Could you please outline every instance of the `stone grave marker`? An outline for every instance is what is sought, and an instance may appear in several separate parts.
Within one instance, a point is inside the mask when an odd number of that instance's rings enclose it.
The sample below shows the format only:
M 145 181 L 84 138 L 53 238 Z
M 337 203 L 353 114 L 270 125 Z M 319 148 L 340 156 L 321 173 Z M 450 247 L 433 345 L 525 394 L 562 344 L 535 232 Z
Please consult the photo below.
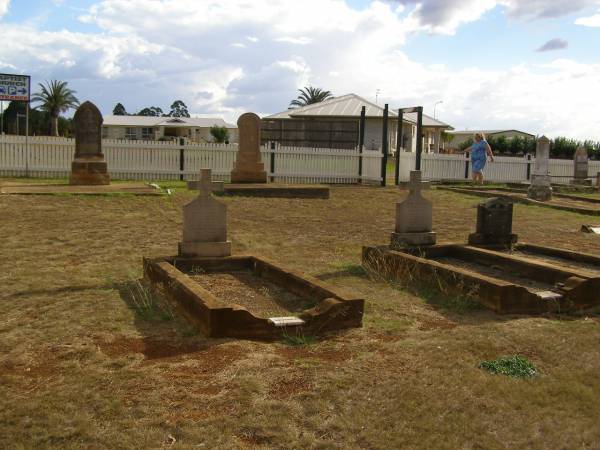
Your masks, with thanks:
M 231 183 L 267 183 L 267 175 L 264 169 L 264 165 L 261 161 L 260 146 L 260 117 L 253 113 L 245 113 L 239 117 L 237 122 L 239 134 L 239 139 L 238 150 L 234 168 L 231 173 Z
M 408 247 L 435 245 L 436 240 L 436 233 L 432 231 L 432 205 L 430 201 L 426 199 L 421 195 L 421 191 L 430 187 L 428 182 L 421 182 L 421 171 L 411 171 L 408 185 L 409 193 L 408 197 L 402 202 L 397 203 L 396 208 L 396 219 L 395 232 L 392 233 L 390 248 L 395 249 L 400 249 Z
M 87 101 L 80 105 L 75 113 L 73 120 L 75 132 L 75 154 L 71 169 L 70 182 L 71 185 L 105 185 L 110 183 L 107 167 L 102 150 L 101 127 L 103 120 L 102 116 L 99 110 L 92 102 Z
M 531 184 L 528 190 L 528 197 L 535 200 L 542 201 L 547 201 L 552 199 L 551 179 L 549 175 L 549 159 L 550 141 L 546 136 L 542 136 L 537 141 L 535 162 L 531 180 Z
M 222 182 L 212 183 L 211 178 L 211 169 L 201 169 L 201 180 L 195 185 L 200 191 L 198 197 L 183 207 L 183 240 L 179 244 L 179 255 L 186 257 L 219 257 L 231 255 L 231 242 L 227 240 L 226 205 L 214 198 L 211 193 L 214 190 L 222 190 Z
M 510 247 L 517 241 L 517 235 L 512 233 L 513 205 L 509 200 L 501 197 L 494 197 L 478 205 L 477 212 L 477 219 L 476 232 L 469 235 L 468 242 L 471 245 Z
M 587 150 L 583 147 L 578 147 L 574 155 L 574 175 L 573 184 L 585 184 L 588 177 L 588 157 Z

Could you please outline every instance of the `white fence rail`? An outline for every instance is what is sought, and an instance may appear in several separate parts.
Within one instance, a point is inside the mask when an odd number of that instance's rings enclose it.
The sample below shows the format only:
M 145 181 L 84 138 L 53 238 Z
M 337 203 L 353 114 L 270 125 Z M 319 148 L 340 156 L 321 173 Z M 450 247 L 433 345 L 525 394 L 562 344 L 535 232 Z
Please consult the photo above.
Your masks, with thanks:
M 107 160 L 110 174 L 113 179 L 147 180 L 196 179 L 201 168 L 211 168 L 216 178 L 227 182 L 237 154 L 237 144 L 206 144 L 186 143 L 182 146 L 173 141 L 143 141 L 103 140 L 103 151 Z M 274 181 L 289 183 L 349 183 L 366 182 L 379 183 L 381 179 L 381 152 L 369 150 L 344 150 L 325 148 L 307 148 L 264 145 L 261 149 L 262 160 L 269 177 Z M 24 136 L 5 135 L 0 137 L 0 176 L 27 176 L 45 178 L 68 177 L 75 150 L 74 139 L 47 137 L 30 137 L 26 148 Z M 423 154 L 421 164 L 423 179 L 432 181 L 447 180 L 463 180 L 471 177 L 471 164 L 466 155 Z M 535 160 L 524 157 L 496 157 L 494 163 L 488 163 L 484 171 L 486 180 L 500 182 L 525 182 Z M 574 174 L 573 161 L 550 159 L 549 170 L 554 182 L 567 184 Z M 408 181 L 410 171 L 415 169 L 416 153 L 400 152 L 400 181 Z M 600 161 L 589 161 L 588 177 L 595 177 L 600 170 Z
M 206 144 L 186 143 L 180 146 L 177 142 L 108 140 L 104 139 L 102 147 L 111 177 L 115 179 L 145 180 L 196 179 L 201 168 L 212 168 L 215 178 L 228 181 L 237 154 L 237 144 Z M 290 183 L 356 183 L 360 181 L 380 182 L 381 153 L 366 151 L 362 154 L 362 174 L 359 177 L 359 162 L 361 155 L 357 150 L 345 150 L 272 146 L 266 145 L 261 148 L 262 160 L 269 177 L 275 181 Z M 5 135 L 0 137 L 0 176 L 27 176 L 43 178 L 68 177 L 75 150 L 75 143 L 73 139 L 46 137 L 30 137 L 27 146 L 23 136 Z

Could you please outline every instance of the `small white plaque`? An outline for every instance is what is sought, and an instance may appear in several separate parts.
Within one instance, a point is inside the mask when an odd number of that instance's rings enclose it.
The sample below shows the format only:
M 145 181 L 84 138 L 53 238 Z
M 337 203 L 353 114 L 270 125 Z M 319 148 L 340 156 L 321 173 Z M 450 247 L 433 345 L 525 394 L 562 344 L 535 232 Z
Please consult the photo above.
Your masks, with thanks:
M 274 317 L 267 319 L 277 327 L 292 326 L 302 325 L 306 322 L 305 321 L 297 317 L 291 316 L 287 317 Z
M 540 291 L 542 292 L 537 292 L 537 295 L 543 300 L 557 300 L 562 298 L 563 297 L 561 294 L 550 291 Z

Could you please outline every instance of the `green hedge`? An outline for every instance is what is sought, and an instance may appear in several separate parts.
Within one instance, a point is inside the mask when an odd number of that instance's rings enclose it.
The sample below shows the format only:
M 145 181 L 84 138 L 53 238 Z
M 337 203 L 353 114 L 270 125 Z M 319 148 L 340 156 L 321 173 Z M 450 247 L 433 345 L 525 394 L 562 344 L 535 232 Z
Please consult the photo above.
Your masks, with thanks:
M 581 146 L 585 147 L 590 158 L 595 159 L 600 159 L 600 142 L 589 140 L 581 141 L 564 137 L 558 137 L 550 141 L 550 156 L 556 158 L 572 159 L 577 148 Z M 487 140 L 495 154 L 503 154 L 522 155 L 528 153 L 535 154 L 536 142 L 536 138 L 526 138 L 518 136 L 508 139 L 503 136 L 496 138 L 490 136 Z M 460 150 L 464 150 L 473 144 L 473 139 L 469 139 L 459 145 Z

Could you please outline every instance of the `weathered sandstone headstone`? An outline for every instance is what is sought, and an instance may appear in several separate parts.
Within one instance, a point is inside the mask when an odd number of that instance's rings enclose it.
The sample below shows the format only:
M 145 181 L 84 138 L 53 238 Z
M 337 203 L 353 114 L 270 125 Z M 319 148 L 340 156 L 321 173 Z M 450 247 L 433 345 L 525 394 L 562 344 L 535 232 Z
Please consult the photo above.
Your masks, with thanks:
M 434 245 L 436 241 L 436 233 L 432 231 L 432 205 L 430 201 L 426 199 L 421 195 L 421 191 L 430 187 L 428 182 L 421 182 L 421 171 L 411 171 L 408 185 L 409 193 L 408 197 L 402 202 L 397 203 L 396 208 L 396 221 L 395 232 L 392 233 L 390 248 L 395 249 L 418 246 Z
M 517 235 L 512 233 L 513 205 L 509 200 L 501 197 L 487 199 L 488 200 L 478 205 L 477 212 L 477 217 L 476 232 L 469 235 L 468 241 L 470 245 L 498 246 L 503 247 L 510 247 L 517 242 Z
M 574 175 L 573 184 L 586 184 L 588 176 L 588 157 L 587 150 L 583 147 L 578 147 L 574 155 Z
M 528 197 L 540 201 L 547 201 L 552 199 L 551 179 L 549 175 L 549 158 L 550 140 L 545 136 L 543 136 L 538 139 L 536 149 L 536 157 L 531 179 L 531 184 L 528 190 Z
M 183 207 L 183 241 L 179 243 L 179 255 L 187 257 L 218 257 L 231 255 L 231 242 L 227 240 L 226 205 L 212 197 L 211 190 L 222 190 L 222 182 L 211 182 L 211 169 L 201 169 L 201 181 L 196 185 L 200 191 L 198 197 Z
M 255 113 L 245 113 L 239 117 L 237 122 L 239 135 L 239 140 L 237 156 L 234 168 L 231 173 L 231 183 L 267 183 L 267 175 L 264 169 L 264 165 L 261 161 L 260 146 L 260 119 Z
M 75 155 L 71 170 L 70 181 L 70 185 L 105 185 L 110 183 L 107 165 L 102 151 L 101 127 L 103 120 L 102 115 L 98 109 L 93 103 L 86 101 L 78 107 L 73 119 L 75 132 Z

